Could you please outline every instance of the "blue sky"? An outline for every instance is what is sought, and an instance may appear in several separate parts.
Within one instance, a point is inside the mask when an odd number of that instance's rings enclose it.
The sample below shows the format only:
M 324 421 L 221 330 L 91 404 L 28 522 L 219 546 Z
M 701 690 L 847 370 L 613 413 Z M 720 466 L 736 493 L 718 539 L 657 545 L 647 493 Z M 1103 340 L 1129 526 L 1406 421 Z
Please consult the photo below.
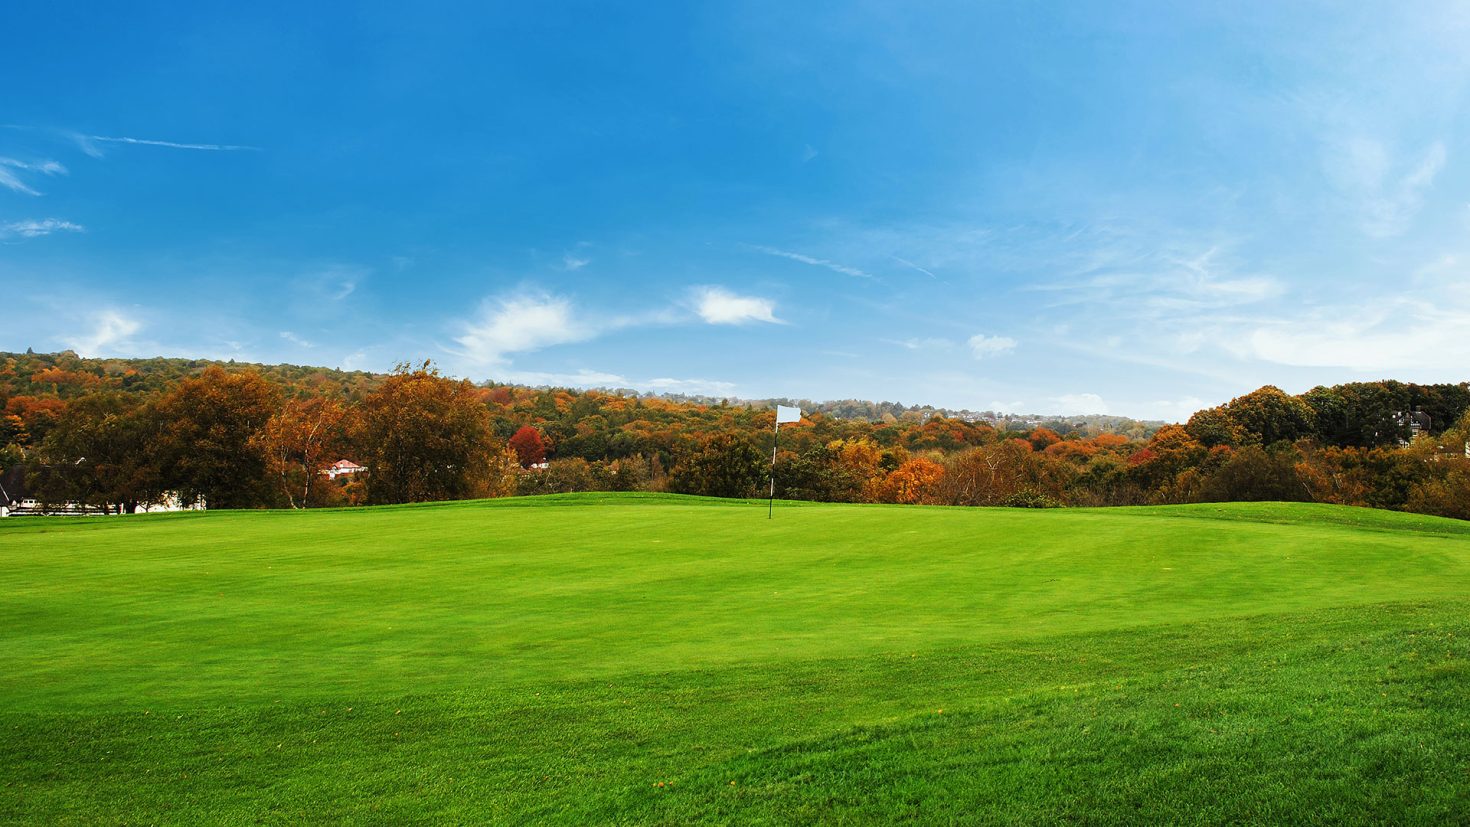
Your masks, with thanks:
M 1270 382 L 1297 393 L 1317 384 L 1389 377 L 1422 382 L 1470 380 L 1470 13 L 1454 4 L 888 3 L 426 4 L 28 4 L 9 10 L 0 64 L 0 349 L 75 350 L 87 355 L 192 356 L 386 370 L 401 360 L 432 358 L 453 375 L 542 384 L 605 385 L 750 397 L 865 398 L 1017 412 L 1110 413 L 1172 420 Z

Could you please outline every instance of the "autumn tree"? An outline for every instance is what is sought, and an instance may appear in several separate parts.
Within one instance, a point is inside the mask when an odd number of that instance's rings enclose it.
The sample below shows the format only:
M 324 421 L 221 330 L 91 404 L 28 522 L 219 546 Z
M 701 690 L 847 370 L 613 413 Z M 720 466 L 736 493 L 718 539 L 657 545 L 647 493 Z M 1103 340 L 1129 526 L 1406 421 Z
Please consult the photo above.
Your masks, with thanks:
M 66 408 L 66 403 L 59 398 L 38 396 L 20 395 L 11 397 L 6 401 L 5 414 L 16 418 L 20 424 L 20 431 L 31 444 L 39 443 L 44 439 Z
M 1311 405 L 1301 399 L 1287 394 L 1278 388 L 1269 385 L 1229 401 L 1224 408 L 1230 419 L 1246 433 L 1252 443 L 1269 446 L 1281 441 L 1293 441 L 1314 433 L 1315 412 Z
M 198 376 L 185 379 L 159 401 L 157 408 L 164 429 L 161 446 L 164 483 L 178 491 L 186 502 L 202 496 L 210 509 L 254 507 L 267 504 L 270 499 L 266 454 L 260 434 L 279 403 L 279 392 L 258 371 L 228 372 L 213 365 Z
M 930 459 L 918 457 L 905 461 L 882 481 L 878 491 L 878 499 L 883 502 L 910 504 L 939 503 L 939 488 L 944 476 L 944 466 Z
M 508 441 L 510 448 L 515 451 L 521 468 L 527 468 L 543 462 L 546 457 L 546 447 L 540 432 L 534 426 L 526 425 L 517 430 Z
M 1067 483 L 1075 473 L 1071 466 L 1041 453 L 1034 452 L 1029 442 L 1017 438 L 965 451 L 950 458 L 940 488 L 940 495 L 945 503 L 957 505 L 1000 505 L 1013 498 L 1043 497 L 1058 501 L 1063 499 Z
M 871 501 L 876 499 L 878 489 L 887 469 L 883 469 L 884 450 L 870 438 L 833 440 L 827 446 L 831 460 L 845 478 L 851 481 L 854 487 L 849 497 L 843 499 L 854 501 Z
M 652 477 L 652 464 L 647 458 L 640 456 L 620 458 L 593 464 L 592 469 L 596 490 L 619 491 L 628 491 L 643 490 L 650 484 Z
M 596 481 L 591 463 L 579 457 L 552 460 L 546 469 L 519 475 L 516 493 L 523 495 L 569 493 L 596 490 Z
M 25 422 L 19 415 L 0 412 L 0 446 L 14 446 L 18 448 L 27 445 L 30 441 L 30 434 Z
M 369 471 L 367 485 L 370 503 L 395 503 L 472 498 L 492 494 L 498 451 L 494 443 L 489 413 L 472 383 L 444 378 L 428 361 L 418 366 L 399 365 L 393 374 L 363 400 L 354 440 Z
M 289 506 L 305 508 L 322 502 L 324 492 L 328 490 L 317 484 L 327 466 L 340 457 L 345 449 L 346 409 L 338 400 L 319 397 L 288 400 L 267 422 L 262 435 L 271 474 Z
M 950 418 L 935 414 L 917 429 L 908 429 L 904 435 L 904 446 L 911 450 L 933 450 L 954 451 L 970 446 L 978 445 L 993 440 L 995 433 L 988 425 Z
M 1249 438 L 1246 432 L 1230 415 L 1223 406 L 1200 410 L 1192 415 L 1184 427 L 1190 436 L 1206 448 L 1213 448 L 1219 446 L 1236 446 L 1246 443 Z
M 1186 428 L 1176 425 L 1166 425 L 1154 434 L 1147 446 L 1129 457 L 1129 475 L 1143 491 L 1148 492 L 1150 501 L 1162 503 L 1179 503 L 1193 501 L 1197 492 L 1197 474 L 1190 473 L 1206 459 L 1208 451 Z
M 1093 506 L 1134 505 L 1145 501 L 1143 490 L 1129 475 L 1130 467 L 1124 458 L 1110 452 L 1100 452 L 1092 456 L 1080 470 L 1069 487 L 1069 497 L 1075 504 Z
M 1308 499 L 1308 490 L 1299 480 L 1296 473 L 1294 451 L 1287 445 L 1269 449 L 1253 444 L 1237 450 L 1205 481 L 1201 495 L 1205 501 L 1302 501 Z
M 1049 447 L 1060 443 L 1062 440 L 1061 436 L 1053 430 L 1045 427 L 1037 427 L 1028 434 L 1027 439 L 1031 444 L 1034 450 L 1043 451 Z
M 140 399 L 117 393 L 99 393 L 80 397 L 72 402 L 58 419 L 41 449 L 42 458 L 50 464 L 67 466 L 73 470 L 66 478 L 69 494 L 60 498 L 103 507 L 112 506 L 124 513 L 132 513 L 137 507 L 159 501 L 163 492 L 163 473 L 158 452 L 160 427 L 156 412 Z
M 1470 521 L 1470 412 L 1466 412 L 1453 427 L 1443 432 L 1434 443 L 1420 442 L 1424 447 L 1420 449 L 1429 453 L 1423 465 L 1433 469 L 1428 477 L 1411 488 L 1404 507 L 1411 511 L 1461 519 Z
M 1332 446 L 1320 447 L 1309 440 L 1302 440 L 1297 447 L 1298 454 L 1294 467 L 1298 479 L 1309 497 L 1315 502 L 1349 505 L 1362 505 L 1366 502 L 1372 483 L 1366 460 L 1368 449 Z
M 1430 514 L 1470 521 L 1470 467 L 1470 463 L 1460 462 L 1444 476 L 1422 481 L 1411 489 L 1405 505 L 1408 510 L 1418 513 Z
M 522 471 L 516 452 L 508 446 L 502 446 L 498 449 L 493 449 L 494 435 L 490 437 L 492 447 L 488 469 L 484 486 L 484 496 L 489 497 L 511 496 L 517 493 L 517 483 Z

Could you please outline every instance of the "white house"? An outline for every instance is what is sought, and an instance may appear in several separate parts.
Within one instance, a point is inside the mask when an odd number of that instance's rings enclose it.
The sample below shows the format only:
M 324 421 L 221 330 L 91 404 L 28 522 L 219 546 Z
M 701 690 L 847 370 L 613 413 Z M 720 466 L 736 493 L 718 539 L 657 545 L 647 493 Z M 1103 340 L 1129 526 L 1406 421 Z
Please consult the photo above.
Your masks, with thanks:
M 350 460 L 342 459 L 329 466 L 321 472 L 323 474 L 334 480 L 339 476 L 352 475 L 365 472 L 366 468 Z

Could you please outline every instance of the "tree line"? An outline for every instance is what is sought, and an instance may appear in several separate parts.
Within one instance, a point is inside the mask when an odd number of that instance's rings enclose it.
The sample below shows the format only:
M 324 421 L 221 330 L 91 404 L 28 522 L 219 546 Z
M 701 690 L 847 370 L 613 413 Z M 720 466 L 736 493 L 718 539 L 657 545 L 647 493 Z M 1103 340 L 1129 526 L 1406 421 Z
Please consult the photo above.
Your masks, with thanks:
M 0 380 L 0 463 L 25 466 L 28 490 L 43 500 L 126 510 L 176 492 L 187 501 L 201 496 L 211 508 L 312 507 L 424 501 L 594 490 L 649 490 L 740 498 L 762 494 L 770 480 L 772 409 L 752 404 L 693 403 L 600 392 L 471 383 L 442 376 L 430 364 L 406 365 L 387 375 L 287 366 L 246 366 L 173 360 L 89 360 L 66 354 L 4 354 Z M 779 497 L 827 501 L 1050 507 L 1250 500 L 1300 500 L 1409 510 L 1470 519 L 1469 384 L 1421 385 L 1385 381 L 1322 387 L 1294 396 L 1268 386 L 1192 416 L 1186 423 L 1148 430 L 1133 422 L 1120 433 L 1066 422 L 1021 430 L 936 413 L 925 419 L 848 419 L 818 412 L 783 430 L 775 470 Z M 352 459 L 368 472 L 331 481 L 321 472 L 338 459 Z

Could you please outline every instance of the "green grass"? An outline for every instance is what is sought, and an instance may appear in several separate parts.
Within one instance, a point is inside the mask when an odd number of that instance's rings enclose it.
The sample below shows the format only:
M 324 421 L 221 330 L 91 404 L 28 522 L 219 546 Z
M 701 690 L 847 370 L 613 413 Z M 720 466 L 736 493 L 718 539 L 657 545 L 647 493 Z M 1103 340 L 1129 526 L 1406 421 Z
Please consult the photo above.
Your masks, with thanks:
M 764 504 L 644 495 L 585 495 L 356 510 L 0 520 L 0 820 L 45 823 L 537 822 L 1128 823 L 1449 823 L 1470 821 L 1470 524 L 1396 513 L 1286 503 L 1048 511 L 783 504 L 768 522 Z

